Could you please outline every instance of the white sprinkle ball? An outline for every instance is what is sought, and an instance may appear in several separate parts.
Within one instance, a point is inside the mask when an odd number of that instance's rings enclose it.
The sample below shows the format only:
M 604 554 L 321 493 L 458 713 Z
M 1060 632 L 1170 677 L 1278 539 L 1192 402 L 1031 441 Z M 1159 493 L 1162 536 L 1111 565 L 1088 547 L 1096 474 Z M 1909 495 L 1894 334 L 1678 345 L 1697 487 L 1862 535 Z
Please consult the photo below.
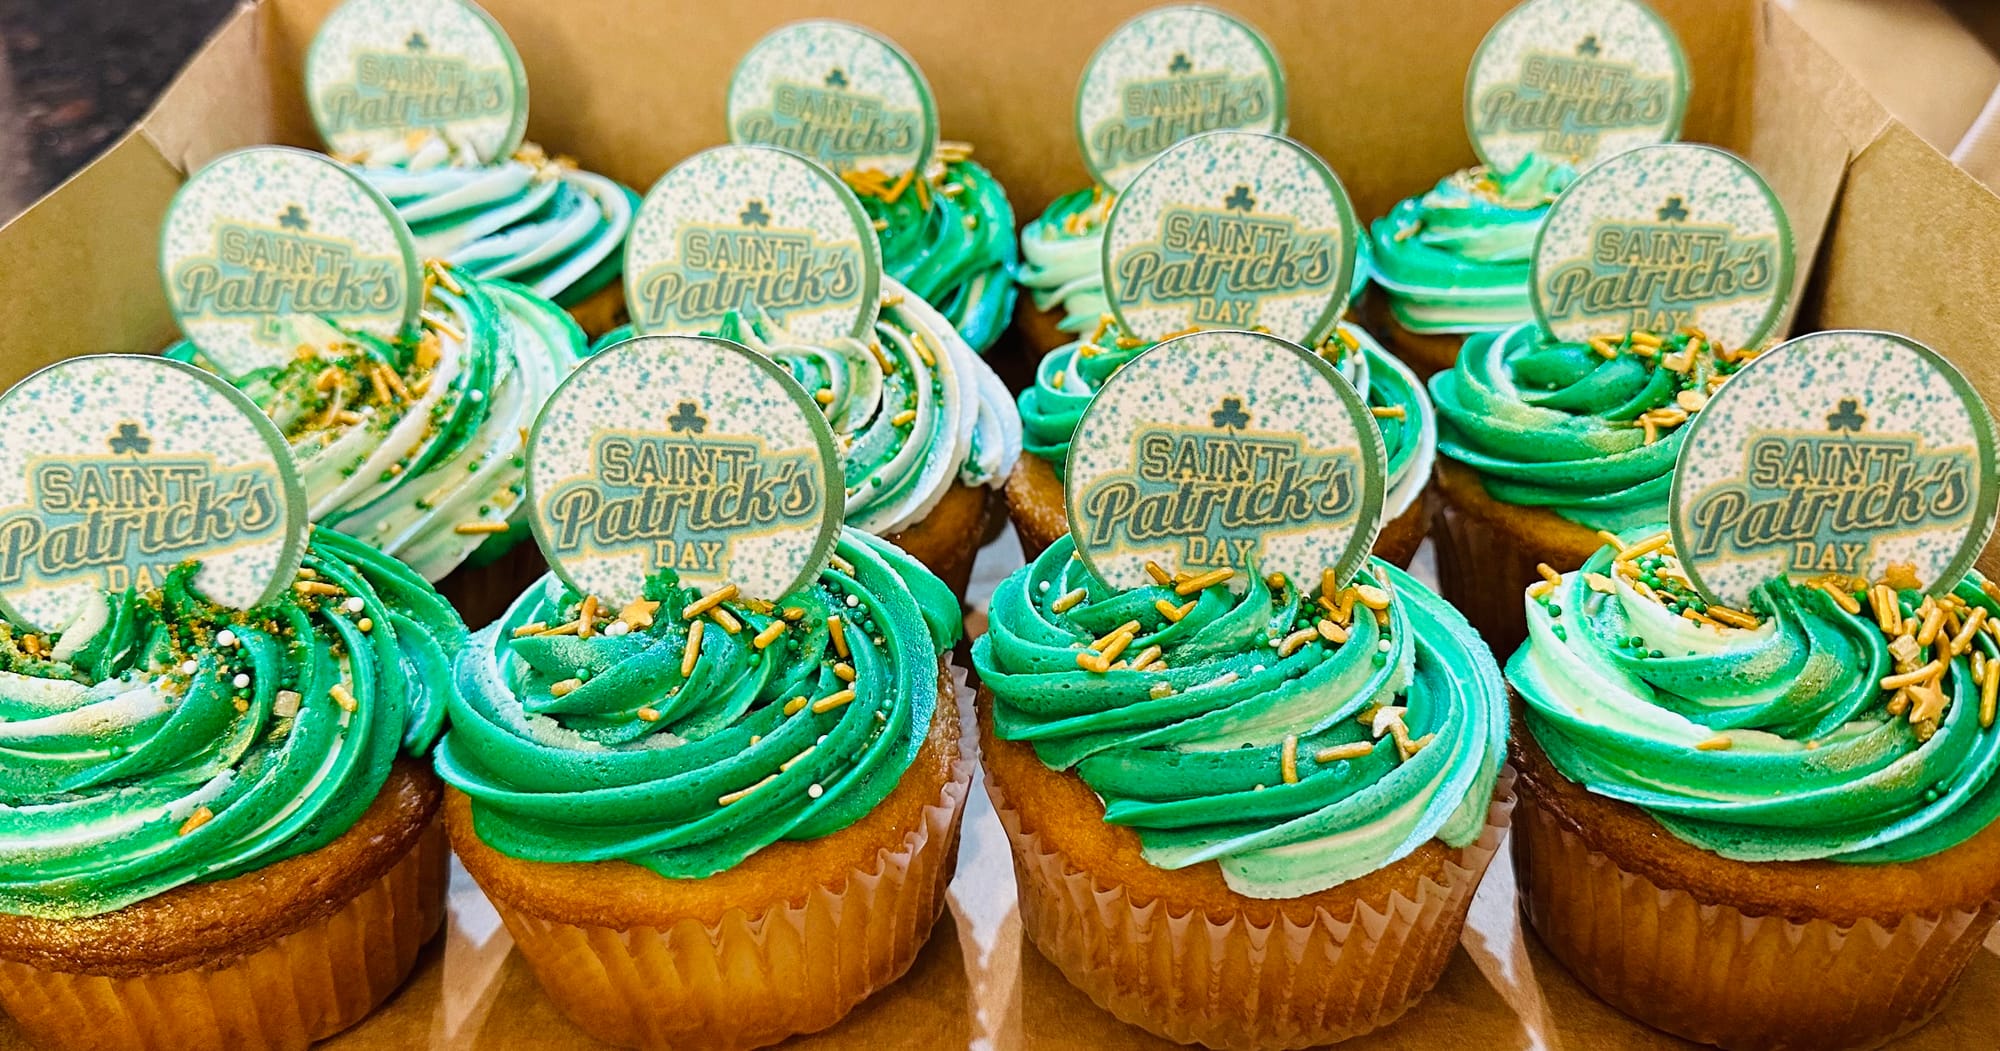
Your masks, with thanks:
M 237 639 L 234 633 L 229 629 L 223 629 L 217 633 L 215 640 L 218 646 L 229 647 L 236 645 Z
M 181 673 L 187 675 L 194 675 L 198 670 L 198 663 L 194 660 L 190 659 L 183 662 L 180 667 Z
M 251 682 L 250 676 L 246 673 L 238 673 L 232 680 L 234 687 L 238 689 L 244 689 L 249 687 Z
M 347 613 L 360 613 L 365 607 L 365 600 L 359 596 L 351 596 L 344 601 L 343 607 Z
M 809 786 L 807 794 L 810 798 L 817 799 L 823 795 L 824 791 L 822 785 L 815 783 Z

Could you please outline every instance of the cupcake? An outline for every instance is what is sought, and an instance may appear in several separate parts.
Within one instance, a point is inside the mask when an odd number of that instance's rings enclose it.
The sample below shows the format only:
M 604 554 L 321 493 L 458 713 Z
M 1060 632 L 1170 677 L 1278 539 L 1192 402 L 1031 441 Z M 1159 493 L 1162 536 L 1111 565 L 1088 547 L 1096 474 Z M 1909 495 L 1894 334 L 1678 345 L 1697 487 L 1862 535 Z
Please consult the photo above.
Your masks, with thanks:
M 300 348 L 284 366 L 239 383 L 279 426 L 291 444 L 315 522 L 359 538 L 408 564 L 443 590 L 470 623 L 486 624 L 542 566 L 531 544 L 519 544 L 527 532 L 522 515 L 525 431 L 549 394 L 585 354 L 584 334 L 566 314 L 543 297 L 507 281 L 478 279 L 453 266 L 432 264 L 428 268 L 421 327 L 416 337 L 389 342 L 310 321 L 297 326 Z M 207 366 L 191 343 L 170 347 L 167 355 Z
M 8 816 L 0 833 L 0 1004 L 34 1041 L 56 1048 L 297 1048 L 351 1025 L 392 994 L 443 921 L 447 854 L 436 814 L 443 794 L 424 757 L 442 725 L 464 627 L 448 605 L 412 570 L 351 538 L 324 529 L 313 532 L 295 588 L 248 612 L 213 606 L 189 588 L 199 566 L 186 562 L 154 586 L 109 594 L 60 632 L 0 625 L 0 730 L 11 758 L 0 775 Z
M 1115 196 L 1099 184 L 1057 197 L 1042 214 L 1026 224 L 1020 232 L 1018 283 L 1031 294 L 1017 318 L 1030 354 L 1037 359 L 1095 329 L 1110 310 L 1102 273 L 1102 232 Z
M 1533 319 L 1528 290 L 1530 254 L 1549 205 L 1577 176 L 1574 167 L 1532 155 L 1504 174 L 1477 167 L 1450 174 L 1424 194 L 1403 200 L 1371 226 L 1375 283 L 1381 290 L 1375 325 L 1394 352 L 1425 378 L 1452 367 L 1465 334 L 1500 330 Z
M 986 783 L 1012 844 L 1026 934 L 1068 979 L 1121 1019 L 1168 1039 L 1227 1049 L 1299 1048 L 1338 1040 L 1387 1025 L 1431 987 L 1454 952 L 1472 893 L 1503 834 L 1513 800 L 1502 767 L 1507 718 L 1503 687 L 1489 651 L 1455 611 L 1404 572 L 1372 559 L 1351 585 L 1334 591 L 1250 575 L 1233 594 L 1228 569 L 1117 590 L 1097 580 L 1064 536 L 997 589 L 988 630 L 973 646 Z
M 1530 587 L 1525 607 L 1529 638 L 1508 664 L 1507 676 L 1525 707 L 1514 739 L 1524 817 L 1513 841 L 1524 914 L 1550 951 L 1598 996 L 1641 1021 L 1684 1037 L 1731 1048 L 1874 1047 L 1920 1025 L 1936 1011 L 2000 914 L 2000 738 L 1992 728 L 2000 663 L 1994 586 L 1974 571 L 1927 596 L 1906 567 L 1875 580 L 1831 574 L 1807 580 L 1768 578 L 1739 610 L 1704 602 L 1667 536 L 1631 534 L 1598 549 L 1579 569 Z
M 1151 346 L 1128 339 L 1105 339 L 1112 329 L 1107 322 L 1089 336 L 1046 355 L 1038 365 L 1035 385 L 1018 396 L 1024 451 L 1006 481 L 1007 507 L 1026 557 L 1033 559 L 1069 531 L 1063 484 L 1064 469 L 1075 428 L 1094 394 L 1117 368 Z M 1406 568 L 1430 528 L 1432 513 L 1429 486 L 1438 447 L 1438 427 L 1431 401 L 1410 369 L 1385 351 L 1359 326 L 1342 322 L 1336 339 L 1321 349 L 1372 408 L 1385 443 L 1390 483 L 1385 495 L 1382 528 L 1375 545 L 1376 555 Z
M 1517 592 L 1539 564 L 1574 568 L 1604 544 L 1603 535 L 1666 522 L 1672 477 L 1687 423 L 1722 383 L 1754 356 L 1719 345 L 1692 330 L 1662 335 L 1646 332 L 1582 343 L 1554 340 L 1531 323 L 1469 338 L 1455 365 L 1431 378 L 1428 391 L 1437 411 L 1439 439 L 1437 537 L 1440 590 L 1497 647 L 1517 646 L 1526 633 Z
M 972 565 L 1021 450 L 1021 423 L 1010 396 L 998 377 L 936 309 L 892 278 L 884 276 L 884 294 L 872 344 L 852 338 L 807 341 L 770 324 L 733 315 L 718 334 L 748 346 L 781 363 L 815 397 L 835 432 L 846 488 L 845 522 L 851 527 L 885 538 L 915 557 L 962 598 L 969 581 Z M 631 331 L 622 327 L 596 342 L 593 353 L 631 336 Z
M 485 165 L 458 152 L 438 137 L 426 137 L 341 157 L 390 200 L 412 230 L 421 257 L 445 261 L 479 278 L 510 280 L 563 307 L 590 335 L 605 332 L 623 321 L 622 249 L 639 198 L 633 191 L 606 177 L 582 170 L 569 157 L 552 157 L 530 142 L 506 159 Z
M 523 139 L 528 121 L 528 84 L 520 55 L 500 24 L 471 0 L 342 0 L 317 28 L 305 56 L 302 81 L 307 106 L 330 155 L 351 167 L 390 200 L 414 234 L 420 258 L 444 260 L 481 279 L 508 279 L 569 310 L 586 332 L 599 334 L 623 320 L 622 251 L 639 199 L 631 190 Z
M 552 579 L 535 586 L 467 648 L 438 770 L 449 784 L 445 821 L 455 852 L 497 908 L 544 990 L 569 1019 L 594 1037 L 620 1046 L 750 1048 L 826 1027 L 907 969 L 943 909 L 970 772 L 971 740 L 961 736 L 961 682 L 947 662 L 961 626 L 951 591 L 907 555 L 866 533 L 843 530 L 831 566 L 774 604 L 736 598 L 733 586 L 698 595 L 665 569 L 648 578 L 642 598 L 615 610 Z
M 846 171 L 843 179 L 856 192 L 879 232 L 884 273 L 936 308 L 977 355 L 990 351 L 1012 320 L 1017 294 L 1013 276 L 1017 265 L 1014 212 L 1003 189 L 986 168 L 971 160 L 972 148 L 965 143 L 941 143 L 922 178 L 891 179 L 876 171 Z

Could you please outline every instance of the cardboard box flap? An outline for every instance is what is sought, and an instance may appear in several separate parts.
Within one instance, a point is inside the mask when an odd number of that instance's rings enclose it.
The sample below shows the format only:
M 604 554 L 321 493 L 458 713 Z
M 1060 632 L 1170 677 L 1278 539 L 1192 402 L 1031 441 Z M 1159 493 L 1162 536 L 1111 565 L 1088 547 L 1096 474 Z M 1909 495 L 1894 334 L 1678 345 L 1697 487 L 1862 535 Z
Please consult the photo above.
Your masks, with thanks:
M 247 1 L 220 27 L 166 90 L 139 126 L 164 157 L 183 173 L 193 171 L 218 155 L 245 146 L 276 143 L 317 149 L 320 144 L 303 105 L 303 95 L 297 86 L 275 91 L 293 71 L 280 72 L 273 67 L 277 56 L 288 52 L 270 40 L 274 21 L 267 10 Z

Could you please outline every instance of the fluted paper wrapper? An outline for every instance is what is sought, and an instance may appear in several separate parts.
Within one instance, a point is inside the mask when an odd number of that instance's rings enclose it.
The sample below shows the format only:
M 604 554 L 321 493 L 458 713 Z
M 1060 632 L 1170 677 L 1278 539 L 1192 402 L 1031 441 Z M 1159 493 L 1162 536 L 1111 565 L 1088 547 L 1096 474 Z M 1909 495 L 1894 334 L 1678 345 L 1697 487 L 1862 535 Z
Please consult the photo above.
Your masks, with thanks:
M 1727 905 L 1705 904 L 1680 890 L 1662 888 L 1592 849 L 1525 792 L 1523 812 L 1512 846 L 1522 902 L 1529 922 L 1551 953 L 1597 996 L 1641 1022 L 1683 1037 L 1732 1049 L 1874 1048 L 1920 1026 L 1936 1013 L 2000 913 L 2000 902 L 1936 915 L 1911 914 L 1888 926 L 1868 919 L 1852 925 L 1748 915 Z
M 521 911 L 495 895 L 488 894 L 546 994 L 571 1022 L 597 1039 L 623 1047 L 719 1050 L 761 1047 L 833 1025 L 865 998 L 904 975 L 946 905 L 946 888 L 955 869 L 959 826 L 977 754 L 977 733 L 965 720 L 969 697 L 964 670 L 951 666 L 954 691 L 962 726 L 960 756 L 938 801 L 895 852 L 883 851 L 871 867 L 837 874 L 812 891 L 804 902 L 746 903 L 712 924 L 687 919 L 668 928 L 644 926 L 623 929 L 556 923 Z
M 1321 912 L 1309 925 L 1282 919 L 1262 928 L 1243 918 L 1172 913 L 1158 901 L 1136 904 L 1122 886 L 1104 882 L 1028 832 L 999 785 L 989 776 L 986 786 L 1012 846 L 1024 932 L 1065 977 L 1118 1019 L 1167 1039 L 1230 1051 L 1271 1051 L 1325 1045 L 1368 1032 L 1396 1020 L 1436 983 L 1457 947 L 1474 892 L 1506 833 L 1515 802 L 1513 769 L 1504 767 L 1480 837 L 1456 853 L 1444 883 L 1423 879 L 1415 900 L 1398 892 L 1381 901 L 1362 901 L 1350 921 Z
M 402 860 L 335 913 L 220 967 L 115 978 L 44 970 L 14 962 L 0 962 L 0 1004 L 36 1043 L 50 1048 L 98 1051 L 259 1051 L 303 1048 L 355 1024 L 390 997 L 409 975 L 421 947 L 438 933 L 444 917 L 448 851 L 441 822 L 433 821 Z

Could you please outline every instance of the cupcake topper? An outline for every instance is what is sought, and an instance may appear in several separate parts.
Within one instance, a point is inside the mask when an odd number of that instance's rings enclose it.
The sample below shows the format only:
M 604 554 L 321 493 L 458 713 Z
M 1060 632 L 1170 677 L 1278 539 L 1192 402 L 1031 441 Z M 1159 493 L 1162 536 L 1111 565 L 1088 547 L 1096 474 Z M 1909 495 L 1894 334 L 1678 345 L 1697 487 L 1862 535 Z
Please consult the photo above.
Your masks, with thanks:
M 1102 248 L 1106 290 L 1113 311 L 1126 333 L 1149 342 L 1200 328 L 1258 329 L 1307 346 L 1316 346 L 1335 330 L 1349 294 L 1359 226 L 1343 186 L 1323 161 L 1300 144 L 1276 135 L 1231 131 L 1205 133 L 1181 142 L 1149 164 L 1119 196 L 1108 218 Z
M 466 151 L 485 164 L 511 156 L 521 145 L 527 122 L 528 95 L 524 69 L 518 53 L 500 26 L 470 0 L 347 0 L 327 17 L 314 37 L 305 59 L 305 87 L 311 115 L 330 151 L 340 155 L 364 156 L 381 146 L 403 143 L 413 134 L 435 134 L 457 152 Z
M 256 147 L 223 155 L 190 177 L 170 203 L 161 236 L 161 270 L 170 304 L 186 335 L 218 372 L 234 380 L 288 362 L 302 341 L 293 331 L 296 322 L 315 317 L 343 330 L 393 340 L 416 322 L 422 302 L 421 268 L 409 230 L 385 198 L 353 172 L 324 156 L 286 147 Z
M 729 311 L 753 309 L 804 339 L 824 341 L 844 336 L 869 339 L 879 310 L 880 248 L 869 219 L 852 191 L 829 171 L 796 154 L 765 146 L 721 146 L 699 153 L 669 171 L 649 192 L 638 211 L 626 247 L 625 282 L 634 326 L 645 333 L 695 333 L 715 330 Z
M 69 359 L 34 373 L 0 397 L 0 612 L 16 626 L 64 630 L 103 593 L 157 585 L 182 562 L 200 563 L 191 585 L 200 596 L 221 606 L 243 609 L 274 599 L 295 579 L 309 531 L 305 497 L 285 438 L 249 398 L 209 372 L 151 355 L 106 354 Z
M 625 340 L 589 358 L 552 393 L 530 433 L 526 456 L 531 526 L 555 574 L 580 592 L 620 604 L 640 598 L 645 580 L 658 569 L 674 569 L 683 585 L 708 590 L 731 582 L 749 597 L 775 600 L 811 578 L 826 563 L 840 528 L 843 504 L 833 436 L 822 413 L 801 386 L 780 366 L 743 346 L 716 337 L 653 334 Z
M 1286 120 L 1286 95 L 1282 70 L 1270 43 L 1252 27 L 1211 7 L 1186 5 L 1157 8 L 1126 22 L 1101 43 L 1084 68 L 1075 105 L 1076 127 L 1085 163 L 1099 183 L 1114 190 L 1121 189 L 1152 159 L 1187 136 L 1214 130 L 1283 132 Z
M 1531 155 L 1584 167 L 1634 148 L 1676 139 L 1685 113 L 1690 79 L 1682 46 L 1666 23 L 1640 0 L 1528 0 L 1503 17 L 1486 36 L 1471 61 L 1465 89 L 1465 117 L 1472 144 L 1483 163 L 1496 172 L 1512 171 Z
M 1708 600 L 1741 607 L 1755 587 L 1777 576 L 1801 582 L 1818 577 L 1910 580 L 1931 594 L 1948 591 L 1962 578 L 1994 530 L 1996 502 L 1995 430 L 1989 410 L 1963 375 L 1935 351 L 1905 337 L 1880 332 L 1838 331 L 1805 335 L 1764 353 L 1724 383 L 1689 425 L 1673 476 L 1670 524 L 1676 552 L 1691 582 Z
M 1343 586 L 1365 559 L 1380 525 L 1386 473 L 1384 444 L 1370 412 L 1354 388 L 1318 355 L 1270 334 L 1213 330 L 1170 339 L 1138 355 L 1113 374 L 1085 409 L 1071 444 L 1064 483 L 1068 520 L 1078 554 L 1097 577 L 1113 588 L 1140 587 L 1151 580 L 1146 562 L 1194 575 L 1237 569 L 1232 586 L 1242 589 L 1246 573 L 1282 573 L 1293 579 L 1317 581 L 1329 570 Z
M 726 116 L 731 142 L 778 146 L 797 152 L 840 174 L 874 171 L 893 179 L 912 173 L 919 178 L 936 150 L 938 135 L 936 108 L 929 85 L 911 58 L 889 40 L 857 26 L 828 19 L 791 23 L 762 38 L 739 62 L 727 91 Z
M 1793 241 L 1785 211 L 1772 190 L 1748 164 L 1725 150 L 1693 144 L 1664 144 L 1628 151 L 1589 170 L 1553 203 L 1534 246 L 1529 294 L 1543 330 L 1558 339 L 1575 342 L 1639 331 L 1663 334 L 1696 329 L 1708 340 L 1730 348 L 1758 347 L 1778 323 L 1792 289 Z

